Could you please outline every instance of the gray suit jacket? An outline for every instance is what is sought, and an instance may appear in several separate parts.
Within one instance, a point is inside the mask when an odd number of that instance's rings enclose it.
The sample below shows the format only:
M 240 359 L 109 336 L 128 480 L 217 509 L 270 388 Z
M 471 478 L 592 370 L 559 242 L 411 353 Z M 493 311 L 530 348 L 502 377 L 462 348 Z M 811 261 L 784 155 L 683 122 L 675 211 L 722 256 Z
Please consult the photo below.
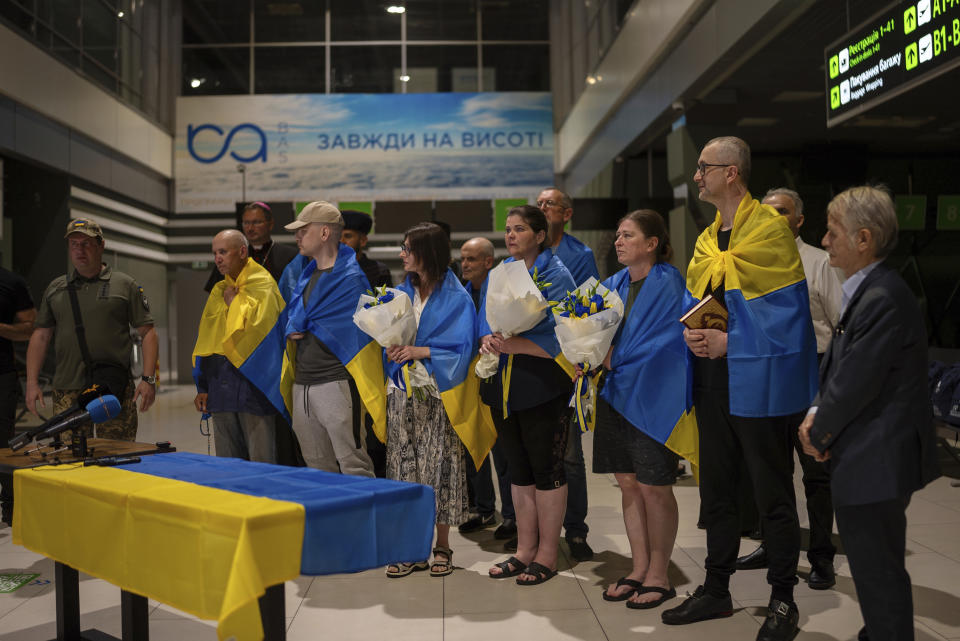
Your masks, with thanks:
M 811 441 L 819 451 L 830 451 L 831 489 L 835 506 L 866 504 L 906 497 L 938 476 L 932 415 L 927 383 L 927 339 L 923 317 L 914 296 L 899 274 L 882 262 L 866 278 L 854 294 L 842 317 L 820 367 L 820 390 L 814 402 L 818 409 L 811 432 Z

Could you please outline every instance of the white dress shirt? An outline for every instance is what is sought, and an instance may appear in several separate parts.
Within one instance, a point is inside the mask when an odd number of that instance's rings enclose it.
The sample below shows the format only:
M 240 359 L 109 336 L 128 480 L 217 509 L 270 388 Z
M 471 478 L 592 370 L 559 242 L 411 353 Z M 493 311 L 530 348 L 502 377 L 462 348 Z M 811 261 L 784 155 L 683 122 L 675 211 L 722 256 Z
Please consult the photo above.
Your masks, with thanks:
M 840 317 L 842 298 L 842 277 L 839 270 L 829 265 L 829 256 L 826 251 L 809 245 L 798 236 L 795 238 L 808 285 L 811 316 L 815 332 L 818 354 L 823 354 L 826 350 Z

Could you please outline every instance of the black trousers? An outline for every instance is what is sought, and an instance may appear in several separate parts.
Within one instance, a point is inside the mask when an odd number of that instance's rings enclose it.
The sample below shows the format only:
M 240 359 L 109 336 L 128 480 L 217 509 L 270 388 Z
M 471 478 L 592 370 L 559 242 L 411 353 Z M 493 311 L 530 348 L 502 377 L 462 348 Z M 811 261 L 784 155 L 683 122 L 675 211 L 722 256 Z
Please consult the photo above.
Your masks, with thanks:
M 798 428 L 806 414 L 804 412 L 790 417 L 789 430 L 802 470 L 802 478 L 809 521 L 810 540 L 807 557 L 813 568 L 832 563 L 836 552 L 831 537 L 833 526 L 833 509 L 829 471 L 825 464 L 818 462 L 811 456 L 804 453 L 799 439 Z
M 914 631 L 911 580 L 905 568 L 906 508 L 910 499 L 906 497 L 866 505 L 840 506 L 836 507 L 836 518 L 839 532 L 850 566 L 869 641 L 914 641 Z
M 15 430 L 15 423 L 17 404 L 20 389 L 17 371 L 12 371 L 0 375 L 0 447 L 8 447 L 8 441 L 13 438 Z M 0 507 L 3 517 L 12 517 L 13 494 L 13 485 L 12 474 L 0 474 Z
M 800 535 L 792 477 L 792 443 L 789 431 L 789 417 L 746 418 L 730 415 L 728 391 L 698 388 L 695 392 L 695 404 L 699 428 L 701 460 L 701 507 L 707 534 L 707 549 L 705 590 L 717 596 L 728 594 L 729 578 L 735 570 L 735 562 L 739 551 L 741 520 L 739 512 L 738 487 L 744 463 L 754 491 L 764 533 L 769 563 L 767 579 L 772 588 L 772 597 L 791 602 L 793 589 L 797 582 L 796 572 L 799 555 Z

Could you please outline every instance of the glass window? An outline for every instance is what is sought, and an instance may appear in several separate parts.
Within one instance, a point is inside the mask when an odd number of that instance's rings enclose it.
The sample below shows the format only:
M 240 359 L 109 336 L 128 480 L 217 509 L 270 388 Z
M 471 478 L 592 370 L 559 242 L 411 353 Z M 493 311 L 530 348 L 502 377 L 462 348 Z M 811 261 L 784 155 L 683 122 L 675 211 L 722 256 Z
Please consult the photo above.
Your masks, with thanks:
M 387 40 L 401 40 L 401 14 L 388 12 L 387 9 L 392 6 L 402 6 L 402 0 L 392 2 L 384 0 L 329 0 L 331 20 L 331 41 Z
M 406 12 L 407 40 L 477 40 L 477 23 L 476 0 L 405 0 Z
M 241 94 L 249 93 L 249 49 L 241 47 L 231 48 L 185 48 L 182 53 L 182 72 L 181 95 L 187 96 L 192 95 Z
M 15 2 L 0 2 L 0 15 L 29 37 L 32 37 L 32 28 L 34 23 L 34 19 L 30 11 L 17 5 Z
M 83 53 L 97 61 L 107 70 L 115 72 L 117 63 L 116 48 L 117 50 L 118 25 L 114 11 L 99 2 L 86 2 L 82 20 L 83 30 Z
M 336 46 L 331 48 L 331 91 L 338 93 L 390 93 L 394 91 L 394 70 L 400 68 L 401 64 L 400 46 Z
M 325 40 L 325 21 L 326 3 L 322 0 L 299 1 L 283 0 L 254 0 L 254 19 L 255 41 L 260 42 L 290 42 L 295 41 L 308 42 Z
M 549 40 L 549 9 L 547 0 L 526 0 L 519 2 L 512 0 L 480 0 L 482 16 L 482 36 L 484 40 Z
M 141 84 L 141 76 L 143 69 L 141 58 L 143 49 L 140 36 L 131 29 L 126 23 L 120 22 L 119 74 L 122 81 L 139 93 Z
M 407 74 L 410 78 L 407 87 L 407 93 L 430 92 L 474 92 L 478 90 L 477 73 L 477 47 L 473 45 L 451 46 L 440 45 L 434 46 L 421 46 L 409 45 L 407 49 Z
M 37 7 L 37 17 L 65 40 L 78 45 L 80 41 L 80 18 L 81 8 L 80 3 L 73 0 L 39 0 Z
M 254 57 L 255 79 L 255 93 L 325 93 L 325 52 L 322 46 L 314 47 L 256 47 Z
M 112 72 L 105 69 L 99 64 L 99 61 L 84 54 L 81 63 L 81 69 L 84 74 L 102 86 L 111 93 L 117 94 L 117 82 L 116 77 Z
M 494 86 L 488 86 L 485 78 L 484 91 L 549 91 L 549 45 L 483 45 L 483 67 L 494 69 L 495 79 Z
M 250 18 L 249 3 L 241 0 L 190 0 L 182 3 L 183 17 L 183 42 L 187 44 L 243 43 L 250 41 Z

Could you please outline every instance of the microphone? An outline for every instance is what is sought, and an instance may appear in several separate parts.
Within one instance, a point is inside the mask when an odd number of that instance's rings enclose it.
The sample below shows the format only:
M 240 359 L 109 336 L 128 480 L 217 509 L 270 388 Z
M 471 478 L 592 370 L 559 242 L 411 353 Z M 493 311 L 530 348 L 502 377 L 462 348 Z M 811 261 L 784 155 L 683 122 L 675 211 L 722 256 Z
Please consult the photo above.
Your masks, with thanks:
M 122 406 L 116 396 L 110 395 L 105 395 L 94 399 L 88 403 L 83 411 L 51 426 L 36 435 L 36 440 L 52 437 L 68 429 L 72 429 L 89 420 L 96 424 L 105 422 L 119 415 Z
M 22 448 L 35 439 L 37 435 L 59 422 L 78 410 L 85 407 L 94 400 L 102 396 L 112 394 L 108 386 L 95 383 L 82 391 L 73 405 L 67 409 L 55 415 L 41 425 L 10 440 L 9 446 L 13 452 Z

